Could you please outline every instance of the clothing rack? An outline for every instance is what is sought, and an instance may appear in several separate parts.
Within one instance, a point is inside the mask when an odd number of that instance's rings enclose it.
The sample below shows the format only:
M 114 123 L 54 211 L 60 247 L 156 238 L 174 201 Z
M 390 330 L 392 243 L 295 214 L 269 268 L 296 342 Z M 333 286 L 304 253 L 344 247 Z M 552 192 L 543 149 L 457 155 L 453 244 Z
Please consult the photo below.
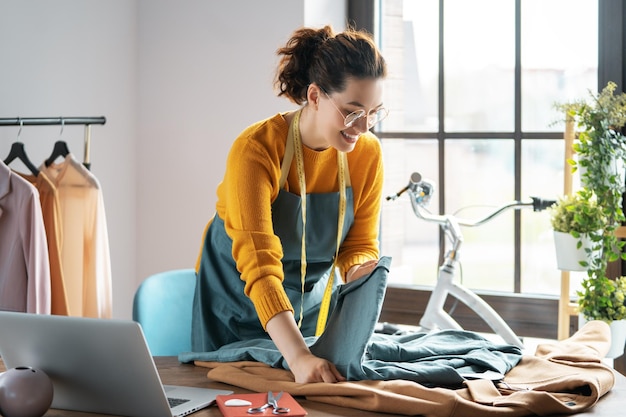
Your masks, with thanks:
M 27 125 L 59 125 L 63 126 L 68 125 L 85 125 L 84 140 L 84 154 L 83 163 L 88 169 L 90 166 L 90 153 L 91 131 L 91 125 L 94 124 L 104 125 L 106 123 L 106 119 L 103 115 L 98 117 L 29 117 L 23 118 L 19 117 L 11 118 L 0 118 L 0 126 L 19 126 L 21 127 Z

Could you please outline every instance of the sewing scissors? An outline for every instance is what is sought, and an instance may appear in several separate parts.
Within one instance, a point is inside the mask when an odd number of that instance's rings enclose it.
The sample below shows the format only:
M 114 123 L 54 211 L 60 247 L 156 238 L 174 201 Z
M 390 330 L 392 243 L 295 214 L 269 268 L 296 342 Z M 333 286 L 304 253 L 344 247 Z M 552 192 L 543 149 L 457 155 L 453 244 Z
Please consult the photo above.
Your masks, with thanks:
M 272 391 L 268 391 L 267 400 L 266 404 L 259 407 L 255 407 L 249 408 L 247 412 L 251 414 L 262 413 L 266 408 L 272 407 L 273 409 L 272 414 L 284 414 L 289 413 L 290 409 L 285 407 L 279 407 L 278 402 L 283 395 L 283 391 L 279 392 L 275 397 Z

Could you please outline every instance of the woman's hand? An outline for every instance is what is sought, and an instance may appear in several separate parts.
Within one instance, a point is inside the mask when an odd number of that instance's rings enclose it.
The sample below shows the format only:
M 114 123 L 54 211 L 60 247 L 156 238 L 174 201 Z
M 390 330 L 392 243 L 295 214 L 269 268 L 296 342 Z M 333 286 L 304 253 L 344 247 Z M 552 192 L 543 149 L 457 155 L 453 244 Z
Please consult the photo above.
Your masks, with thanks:
M 349 270 L 346 275 L 346 282 L 351 282 L 355 280 L 368 275 L 371 274 L 378 264 L 378 260 L 369 260 L 362 264 L 352 266 Z
M 289 363 L 290 368 L 295 378 L 295 382 L 299 383 L 322 382 L 334 383 L 346 380 L 336 368 L 334 364 L 324 359 L 314 356 L 309 350 L 293 360 L 293 364 Z
M 335 383 L 334 382 L 344 381 L 345 379 L 331 362 L 313 355 L 306 344 L 295 322 L 293 315 L 290 311 L 285 311 L 276 315 L 269 320 L 266 326 L 268 333 L 287 362 L 292 372 L 297 383 L 323 382 Z

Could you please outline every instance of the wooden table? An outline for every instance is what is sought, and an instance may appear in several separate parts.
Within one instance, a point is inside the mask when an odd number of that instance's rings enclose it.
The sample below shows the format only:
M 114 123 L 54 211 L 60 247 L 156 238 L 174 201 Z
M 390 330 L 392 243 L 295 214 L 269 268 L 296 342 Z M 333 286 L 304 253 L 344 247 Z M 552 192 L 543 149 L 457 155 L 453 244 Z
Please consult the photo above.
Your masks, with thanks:
M 251 392 L 240 388 L 209 380 L 206 376 L 208 369 L 188 364 L 180 364 L 175 357 L 155 357 L 155 361 L 164 384 L 184 385 L 202 387 L 206 387 L 231 390 L 237 393 Z M 612 391 L 606 394 L 592 409 L 585 413 L 576 414 L 575 416 L 622 417 L 624 412 L 626 393 L 626 376 L 616 373 L 616 384 Z M 381 416 L 381 414 L 355 409 L 344 408 L 298 398 L 299 403 L 307 410 L 309 417 L 370 417 Z M 44 416 L 84 417 L 104 417 L 103 414 L 86 413 L 51 409 Z M 192 414 L 193 417 L 222 417 L 221 413 L 215 405 Z M 392 417 L 391 413 L 382 415 Z M 4 370 L 1 362 L 0 368 Z

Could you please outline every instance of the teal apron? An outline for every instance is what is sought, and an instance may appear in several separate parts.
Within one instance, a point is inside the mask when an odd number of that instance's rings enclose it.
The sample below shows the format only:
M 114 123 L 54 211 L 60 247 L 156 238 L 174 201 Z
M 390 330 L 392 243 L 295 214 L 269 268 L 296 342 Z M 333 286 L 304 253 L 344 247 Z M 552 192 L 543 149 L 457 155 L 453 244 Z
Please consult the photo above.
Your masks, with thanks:
M 320 307 L 336 253 L 340 193 L 306 194 L 306 228 L 305 232 L 306 264 L 306 276 L 303 293 L 301 277 L 302 219 L 302 205 L 300 196 L 281 189 L 272 206 L 272 213 L 274 232 L 281 240 L 283 251 L 284 288 L 298 320 L 302 311 L 301 331 L 304 336 L 314 336 Z M 244 286 L 232 255 L 232 241 L 226 233 L 223 220 L 216 214 L 206 233 L 202 251 L 193 304 L 192 331 L 192 350 L 196 352 L 213 351 L 229 343 L 257 338 L 270 338 L 262 327 L 252 301 L 244 294 Z M 343 242 L 354 220 L 352 188 L 346 187 L 346 208 L 341 241 Z M 287 168 L 291 165 L 291 157 L 282 161 Z

